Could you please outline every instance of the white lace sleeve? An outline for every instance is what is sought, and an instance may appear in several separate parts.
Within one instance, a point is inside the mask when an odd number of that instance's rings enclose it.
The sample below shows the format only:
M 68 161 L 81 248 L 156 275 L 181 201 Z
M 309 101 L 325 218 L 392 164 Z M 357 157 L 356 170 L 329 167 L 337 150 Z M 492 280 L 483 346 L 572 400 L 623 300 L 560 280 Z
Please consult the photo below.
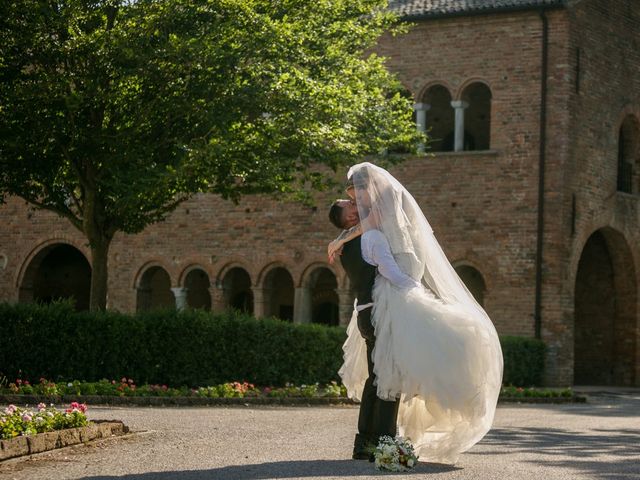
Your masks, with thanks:
M 377 267 L 380 274 L 386 278 L 395 285 L 402 288 L 409 288 L 422 286 L 421 284 L 403 272 L 398 265 L 391 252 L 389 244 L 385 236 L 378 230 L 373 229 L 365 232 L 362 236 L 361 246 L 363 259 L 368 263 Z

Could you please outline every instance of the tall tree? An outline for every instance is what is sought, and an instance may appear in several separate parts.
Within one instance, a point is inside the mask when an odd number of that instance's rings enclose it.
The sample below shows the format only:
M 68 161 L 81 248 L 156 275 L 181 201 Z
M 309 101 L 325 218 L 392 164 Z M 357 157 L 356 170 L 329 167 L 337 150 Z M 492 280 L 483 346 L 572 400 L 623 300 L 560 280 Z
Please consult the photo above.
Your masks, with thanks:
M 384 0 L 5 0 L 0 25 L 0 201 L 8 195 L 20 196 L 36 207 L 51 210 L 64 217 L 86 236 L 92 253 L 91 309 L 106 308 L 108 249 L 116 232 L 136 233 L 164 217 L 194 192 L 208 191 L 236 200 L 243 194 L 275 192 L 298 194 L 325 186 L 328 178 L 313 165 L 325 164 L 334 169 L 391 146 L 415 144 L 419 140 L 412 123 L 410 101 L 398 94 L 398 83 L 384 67 L 383 60 L 371 52 L 381 34 L 397 28 Z

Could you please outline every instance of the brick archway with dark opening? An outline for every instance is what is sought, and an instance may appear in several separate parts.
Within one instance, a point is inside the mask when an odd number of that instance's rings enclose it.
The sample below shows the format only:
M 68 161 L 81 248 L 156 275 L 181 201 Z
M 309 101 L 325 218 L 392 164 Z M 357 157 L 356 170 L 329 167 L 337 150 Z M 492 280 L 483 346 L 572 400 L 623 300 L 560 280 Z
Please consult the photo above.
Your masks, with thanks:
M 627 242 L 622 234 L 610 228 L 595 231 L 586 242 L 578 266 L 575 290 L 574 383 L 580 385 L 606 385 L 629 386 L 635 384 L 635 371 L 637 334 L 636 329 L 636 308 L 637 296 L 632 255 Z
M 83 253 L 73 246 L 65 243 L 55 243 L 47 246 L 37 253 L 30 261 L 20 285 L 19 302 L 30 302 L 35 301 L 47 303 L 57 299 L 73 299 L 77 311 L 88 310 L 89 305 L 91 278 L 91 266 Z

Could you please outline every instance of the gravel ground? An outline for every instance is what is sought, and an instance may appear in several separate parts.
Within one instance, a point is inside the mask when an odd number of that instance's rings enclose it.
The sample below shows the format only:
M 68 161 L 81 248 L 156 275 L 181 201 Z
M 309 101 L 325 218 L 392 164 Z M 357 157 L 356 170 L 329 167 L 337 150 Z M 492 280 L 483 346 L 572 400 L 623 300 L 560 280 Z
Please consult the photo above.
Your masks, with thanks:
M 122 438 L 97 441 L 88 445 L 72 447 L 27 458 L 10 460 L 0 464 L 0 479 L 33 480 L 89 479 L 94 480 L 122 479 L 135 480 L 199 480 L 336 479 L 353 478 L 360 480 L 390 476 L 397 478 L 451 480 L 464 479 L 511 480 L 545 479 L 640 479 L 640 391 L 623 394 L 600 393 L 590 396 L 588 404 L 550 405 L 502 405 L 498 408 L 493 430 L 454 466 L 421 463 L 408 474 L 384 474 L 376 471 L 371 462 L 350 460 L 350 453 L 358 412 L 357 407 L 203 407 L 199 408 L 117 407 L 92 407 L 89 418 L 123 420 L 134 433 Z

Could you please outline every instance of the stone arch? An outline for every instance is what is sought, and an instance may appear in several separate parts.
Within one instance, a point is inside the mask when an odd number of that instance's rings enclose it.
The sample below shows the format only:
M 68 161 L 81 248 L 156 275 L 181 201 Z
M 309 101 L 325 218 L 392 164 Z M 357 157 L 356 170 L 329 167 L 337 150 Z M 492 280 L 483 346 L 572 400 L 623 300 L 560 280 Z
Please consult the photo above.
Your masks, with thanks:
M 263 311 L 263 316 L 274 316 L 284 320 L 293 321 L 295 291 L 293 277 L 287 268 L 283 265 L 279 263 L 273 263 L 263 269 L 259 278 L 263 293 L 263 300 L 264 304 Z
M 188 307 L 192 308 L 201 309 L 207 311 L 211 311 L 212 303 L 210 291 L 211 284 L 209 276 L 206 270 L 202 267 L 198 265 L 192 265 L 183 272 L 183 279 L 181 283 L 186 290 L 186 299 Z
M 76 310 L 89 310 L 91 275 L 91 266 L 85 254 L 75 246 L 65 241 L 55 240 L 49 240 L 34 250 L 25 261 L 20 276 L 18 302 L 25 302 L 40 301 L 38 302 L 48 303 L 56 299 L 73 299 Z
M 470 264 L 465 262 L 461 262 L 454 267 L 456 272 L 460 278 L 479 304 L 484 307 L 485 303 L 485 296 L 487 289 L 485 280 L 481 272 L 476 268 Z
M 261 271 L 256 270 L 255 266 L 250 264 L 246 261 L 242 259 L 235 259 L 226 262 L 219 270 L 215 278 L 215 282 L 217 287 L 221 287 L 222 282 L 227 273 L 232 269 L 236 268 L 240 268 L 244 270 L 248 273 L 251 278 L 259 278 L 262 273 L 264 273 L 264 269 Z M 254 285 L 253 281 L 251 285 Z
M 452 96 L 449 89 L 443 83 L 432 83 L 422 91 L 419 98 L 421 103 L 426 104 L 426 118 L 425 127 L 429 140 L 429 147 L 431 151 L 452 151 L 455 123 L 455 112 L 451 105 Z
M 640 122 L 634 114 L 629 113 L 623 119 L 618 130 L 617 153 L 617 191 L 636 194 L 640 193 Z
M 579 259 L 575 276 L 574 301 L 574 383 L 579 384 L 606 385 L 634 385 L 636 381 L 636 349 L 638 340 L 637 325 L 637 283 L 633 257 L 627 241 L 622 233 L 609 227 L 604 227 L 593 232 L 585 242 Z
M 175 298 L 171 289 L 172 281 L 167 269 L 163 266 L 155 262 L 151 262 L 141 269 L 135 281 L 137 291 L 136 308 L 137 311 L 148 311 L 158 309 L 170 309 L 176 307 Z
M 303 293 L 302 298 L 298 297 L 300 301 L 306 303 L 304 310 L 308 319 L 313 323 L 319 323 L 327 325 L 340 325 L 340 298 L 338 292 L 338 279 L 336 274 L 330 266 L 320 263 L 311 264 L 305 271 L 301 283 Z
M 218 288 L 222 288 L 222 300 L 224 304 L 224 308 L 229 308 L 250 314 L 254 312 L 254 302 L 251 277 L 248 271 L 242 267 L 237 265 L 225 270 L 224 275 L 221 280 Z
M 464 129 L 465 135 L 464 150 L 490 150 L 491 124 L 491 111 L 492 93 L 488 84 L 481 80 L 474 79 L 467 82 L 461 89 L 460 99 L 468 104 L 464 116 Z

